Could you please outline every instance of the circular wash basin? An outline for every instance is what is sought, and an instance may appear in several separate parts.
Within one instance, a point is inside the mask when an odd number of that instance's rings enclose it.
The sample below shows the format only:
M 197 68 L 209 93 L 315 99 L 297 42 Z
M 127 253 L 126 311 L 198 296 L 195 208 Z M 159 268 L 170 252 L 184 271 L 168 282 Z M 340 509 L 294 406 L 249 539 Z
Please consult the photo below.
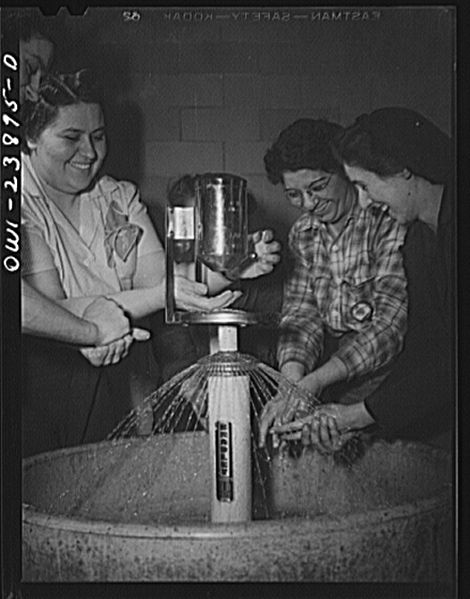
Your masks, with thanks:
M 280 454 L 269 462 L 269 487 L 263 494 L 255 487 L 256 519 L 242 524 L 210 524 L 210 480 L 207 433 L 200 432 L 155 435 L 147 439 L 131 439 L 99 443 L 41 454 L 24 460 L 23 491 L 23 580 L 27 582 L 124 581 L 291 581 L 340 582 L 449 582 L 452 576 L 453 516 L 451 457 L 441 451 L 421 444 L 376 442 L 350 467 L 339 465 L 332 458 L 307 449 L 299 458 Z

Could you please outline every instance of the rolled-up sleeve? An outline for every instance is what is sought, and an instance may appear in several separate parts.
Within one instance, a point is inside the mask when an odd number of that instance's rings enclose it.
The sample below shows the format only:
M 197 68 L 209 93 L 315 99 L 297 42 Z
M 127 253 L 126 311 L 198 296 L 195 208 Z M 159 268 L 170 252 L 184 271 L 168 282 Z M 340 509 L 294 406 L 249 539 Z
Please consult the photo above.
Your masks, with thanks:
M 22 258 L 21 271 L 23 276 L 34 274 L 56 268 L 52 254 L 44 236 L 44 232 L 49 225 L 45 220 L 40 212 L 34 209 L 30 202 L 23 202 L 21 214 L 21 260 Z
M 138 245 L 138 255 L 141 256 L 157 252 L 163 252 L 163 247 L 149 216 L 147 208 L 140 198 L 140 194 L 138 189 L 133 183 L 126 181 L 120 181 L 119 185 L 121 189 L 122 196 L 126 198 L 127 210 L 129 218 L 129 222 L 135 224 L 141 228 L 143 233 Z

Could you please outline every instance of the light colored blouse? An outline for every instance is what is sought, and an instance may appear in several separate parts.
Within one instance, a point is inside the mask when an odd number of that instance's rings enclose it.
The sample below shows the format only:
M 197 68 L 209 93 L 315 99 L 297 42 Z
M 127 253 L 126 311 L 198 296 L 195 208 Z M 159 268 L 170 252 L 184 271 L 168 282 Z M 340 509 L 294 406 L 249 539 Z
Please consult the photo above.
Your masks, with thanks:
M 22 155 L 22 272 L 23 276 L 56 269 L 66 297 L 82 297 L 112 293 L 133 288 L 133 279 L 138 258 L 156 252 L 155 267 L 161 270 L 163 276 L 165 264 L 163 248 L 149 217 L 145 206 L 140 200 L 138 189 L 132 182 L 118 181 L 108 176 L 101 177 L 91 190 L 80 196 L 80 220 L 78 228 L 74 227 L 60 209 L 48 199 L 27 155 Z

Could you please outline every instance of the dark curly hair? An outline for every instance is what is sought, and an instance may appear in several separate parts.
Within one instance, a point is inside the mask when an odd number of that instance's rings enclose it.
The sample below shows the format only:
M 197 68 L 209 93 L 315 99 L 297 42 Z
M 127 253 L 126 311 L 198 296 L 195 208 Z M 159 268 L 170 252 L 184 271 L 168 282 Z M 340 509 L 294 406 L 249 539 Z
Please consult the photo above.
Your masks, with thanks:
M 410 109 L 399 107 L 389 107 L 379 109 L 369 114 L 364 114 L 357 118 L 354 124 L 346 129 L 337 140 L 335 152 L 341 162 L 367 170 L 383 177 L 391 176 L 401 172 L 406 168 L 415 174 L 435 183 L 446 182 L 453 173 L 452 143 L 450 138 L 429 120 L 419 113 Z
M 332 150 L 332 145 L 337 136 L 343 131 L 343 127 L 338 124 L 322 120 L 308 119 L 298 119 L 282 131 L 277 139 L 264 156 L 264 162 L 268 178 L 273 184 L 281 183 L 283 173 L 287 171 L 295 171 L 303 169 L 320 170 L 331 173 L 337 173 L 344 176 L 344 171 L 341 163 L 334 154 Z
M 81 70 L 72 74 L 49 74 L 44 78 L 39 87 L 35 101 L 27 100 L 22 107 L 23 137 L 23 150 L 29 154 L 29 149 L 26 142 L 30 140 L 35 141 L 49 124 L 53 122 L 57 116 L 60 107 L 81 103 L 81 102 L 102 104 L 102 92 L 94 82 L 92 73 L 87 70 Z

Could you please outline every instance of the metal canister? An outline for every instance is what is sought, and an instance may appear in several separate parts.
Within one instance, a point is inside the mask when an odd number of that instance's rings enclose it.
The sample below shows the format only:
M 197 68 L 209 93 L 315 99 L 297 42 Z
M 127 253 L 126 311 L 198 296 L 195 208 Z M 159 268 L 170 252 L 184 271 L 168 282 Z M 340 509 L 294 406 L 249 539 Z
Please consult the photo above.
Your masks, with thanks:
M 233 271 L 253 261 L 256 257 L 251 250 L 249 241 L 247 211 L 248 213 L 247 192 L 247 182 L 244 178 L 226 173 L 207 173 L 196 178 L 196 192 L 198 223 L 197 240 L 197 258 L 212 270 L 223 273 Z

